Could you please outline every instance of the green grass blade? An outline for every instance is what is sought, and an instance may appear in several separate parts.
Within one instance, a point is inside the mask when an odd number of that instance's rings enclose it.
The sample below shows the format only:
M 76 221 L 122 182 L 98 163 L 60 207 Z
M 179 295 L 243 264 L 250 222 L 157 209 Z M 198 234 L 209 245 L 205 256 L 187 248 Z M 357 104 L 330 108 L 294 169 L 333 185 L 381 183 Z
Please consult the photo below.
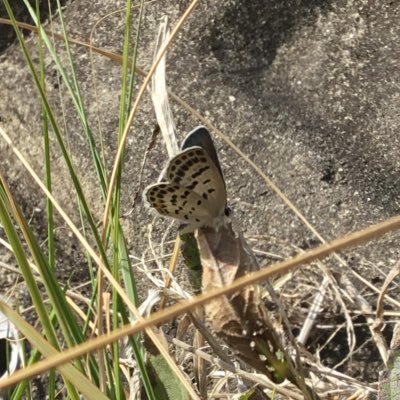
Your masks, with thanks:
M 5 4 L 14 28 L 22 50 L 33 77 L 35 83 L 47 112 L 48 118 L 50 122 L 61 150 L 79 199 L 82 205 L 93 235 L 104 263 L 108 267 L 108 261 L 97 230 L 96 224 L 85 199 L 80 183 L 65 145 L 60 131 L 55 119 L 54 114 L 41 87 L 37 74 L 33 65 L 32 59 L 26 47 L 21 34 L 16 24 L 14 16 L 10 7 L 9 8 L 8 0 L 4 0 L 4 4 Z M 37 26 L 41 33 L 46 44 L 48 39 L 41 25 Z M 32 18 L 36 19 L 34 14 Z
M 49 141 L 49 137 L 48 122 L 46 110 L 42 102 L 42 129 L 44 149 L 45 180 L 47 189 L 52 193 L 51 174 L 50 150 Z M 50 268 L 55 269 L 55 257 L 53 211 L 53 205 L 48 198 L 46 202 L 47 220 L 47 236 L 48 258 L 48 263 Z M 40 83 L 44 92 L 45 92 L 45 70 L 44 65 L 42 39 L 39 32 L 38 37 L 39 71 L 40 71 Z M 55 398 L 56 389 L 55 370 L 50 370 L 49 375 L 48 394 L 49 400 L 54 400 Z M 36 11 L 37 19 L 41 21 L 39 0 L 36 0 Z
M 66 382 L 70 382 L 73 384 L 74 392 L 78 395 L 73 395 L 69 394 L 71 398 L 79 400 L 79 396 L 76 392 L 75 388 L 84 395 L 88 399 L 105 400 L 109 399 L 91 382 L 79 371 L 71 364 L 67 364 L 57 367 L 66 379 Z M 0 309 L 13 323 L 24 336 L 29 337 L 30 342 L 46 357 L 54 356 L 58 351 L 53 347 L 36 332 L 36 330 L 27 323 L 15 312 L 11 308 L 7 307 L 4 303 L 0 302 Z
M 34 278 L 27 259 L 26 254 L 9 214 L 13 207 L 4 186 L 4 182 L 2 182 L 2 186 L 0 188 L 0 220 L 7 236 L 10 244 L 12 246 L 13 252 L 25 281 L 37 313 L 41 322 L 47 338 L 53 347 L 57 350 L 60 348 L 57 339 L 56 334 L 50 320 L 40 292 Z M 65 383 L 72 398 L 78 398 L 75 389 L 66 381 Z

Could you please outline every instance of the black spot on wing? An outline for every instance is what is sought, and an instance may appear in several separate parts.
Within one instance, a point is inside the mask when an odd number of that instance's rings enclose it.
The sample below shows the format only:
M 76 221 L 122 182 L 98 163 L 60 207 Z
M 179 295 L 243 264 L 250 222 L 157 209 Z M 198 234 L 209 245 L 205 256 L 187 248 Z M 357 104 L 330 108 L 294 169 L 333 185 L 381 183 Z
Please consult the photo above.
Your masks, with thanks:
M 187 186 L 188 189 L 193 190 L 198 185 L 198 181 L 196 180 L 194 180 L 191 184 Z
M 204 218 L 208 219 L 208 209 L 200 195 L 191 189 L 175 183 L 162 182 L 147 189 L 146 197 L 151 206 L 162 216 L 169 216 L 178 219 L 199 224 Z M 195 187 L 200 181 L 193 181 L 191 186 Z
M 192 174 L 192 178 L 194 179 L 198 177 L 204 173 L 205 172 L 209 170 L 211 168 L 207 165 L 199 169 L 196 173 Z

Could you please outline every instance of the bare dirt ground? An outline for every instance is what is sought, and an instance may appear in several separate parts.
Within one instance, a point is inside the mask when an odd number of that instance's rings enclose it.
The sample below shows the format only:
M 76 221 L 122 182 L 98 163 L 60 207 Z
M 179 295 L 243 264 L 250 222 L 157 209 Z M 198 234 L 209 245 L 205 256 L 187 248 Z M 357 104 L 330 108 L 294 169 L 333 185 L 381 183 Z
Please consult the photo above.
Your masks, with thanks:
M 400 4 L 392 1 L 334 0 L 326 1 L 270 1 L 210 0 L 201 3 L 187 22 L 168 56 L 167 67 L 169 87 L 219 128 L 268 175 L 327 241 L 398 214 L 400 193 L 399 177 L 400 77 Z M 319 241 L 261 179 L 252 168 L 221 140 L 216 138 L 217 145 L 227 184 L 230 207 L 237 226 L 255 247 L 277 255 L 259 256 L 262 266 L 316 245 Z M 38 173 L 42 173 L 42 143 L 40 123 L 40 102 L 18 45 L 14 43 L 0 55 L 0 123 Z M 95 54 L 92 68 L 87 50 L 73 46 L 78 75 L 93 130 L 98 130 L 98 115 L 109 163 L 114 159 L 118 116 L 120 66 Z M 71 36 L 88 42 L 92 28 L 95 45 L 121 54 L 123 31 L 123 12 L 110 14 L 118 8 L 115 1 L 93 1 L 75 0 L 67 3 L 64 16 Z M 333 262 L 328 263 L 337 276 L 347 274 L 375 308 L 376 296 L 364 291 L 365 285 L 349 272 L 354 270 L 380 289 L 386 275 L 400 258 L 399 234 L 392 233 L 378 240 L 344 253 L 349 269 L 342 268 Z M 46 56 L 48 94 L 60 119 L 65 112 L 65 129 L 69 136 L 71 149 L 87 196 L 100 219 L 102 204 L 93 171 L 88 169 L 89 155 L 80 126 L 68 100 L 60 105 L 59 88 L 51 58 Z M 4 142 L 0 140 L 0 168 L 37 233 L 45 240 L 45 198 L 12 154 Z M 123 205 L 128 212 L 137 187 L 137 178 L 143 154 L 156 121 L 148 96 L 132 128 L 128 144 L 124 175 Z M 138 65 L 146 70 L 150 67 L 159 17 L 169 15 L 172 26 L 189 2 L 157 1 L 146 5 Z M 57 254 L 60 278 L 78 282 L 87 276 L 81 252 L 63 224 L 59 221 Z M 368 344 L 355 353 L 342 370 L 362 380 L 375 381 L 382 364 L 373 344 Z M 131 215 L 122 221 L 132 254 L 139 257 L 147 243 L 146 232 L 152 218 L 140 203 Z M 69 213 L 77 220 L 71 186 L 54 140 L 54 192 Z M 146 166 L 144 184 L 151 184 L 156 179 L 168 156 L 160 140 Z M 344 330 L 325 351 L 324 356 L 333 366 L 348 351 Z M 199 123 L 178 105 L 173 104 L 177 128 L 181 138 Z M 1 290 L 6 293 L 15 284 L 16 276 L 0 269 Z M 360 326 L 357 339 L 359 345 L 365 342 L 368 332 L 363 315 L 353 319 Z M 327 299 L 324 311 L 328 323 L 332 323 L 340 307 Z M 315 347 L 324 335 L 323 322 L 308 345 Z M 13 264 L 12 256 L 0 249 L 0 260 Z M 35 51 L 36 39 L 33 35 L 29 41 L 31 51 Z M 323 277 L 316 274 L 314 283 L 317 287 Z M 398 290 L 394 287 L 390 295 L 398 299 Z M 385 331 L 389 339 L 392 325 L 388 325 Z M 54 22 L 55 30 L 60 31 L 57 17 Z M 21 287 L 20 296 L 26 295 Z

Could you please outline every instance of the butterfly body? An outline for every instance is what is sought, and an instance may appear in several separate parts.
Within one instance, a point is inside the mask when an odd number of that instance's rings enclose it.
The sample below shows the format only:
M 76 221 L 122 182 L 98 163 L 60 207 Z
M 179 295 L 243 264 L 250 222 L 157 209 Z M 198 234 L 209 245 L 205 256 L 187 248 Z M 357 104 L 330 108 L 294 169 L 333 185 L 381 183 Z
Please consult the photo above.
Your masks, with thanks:
M 180 152 L 170 160 L 164 174 L 164 181 L 148 186 L 145 191 L 144 198 L 159 214 L 177 219 L 187 225 L 185 231 L 189 231 L 202 226 L 217 227 L 224 223 L 226 203 L 226 189 L 216 152 L 209 133 L 204 127 L 199 127 L 190 133 L 184 141 Z

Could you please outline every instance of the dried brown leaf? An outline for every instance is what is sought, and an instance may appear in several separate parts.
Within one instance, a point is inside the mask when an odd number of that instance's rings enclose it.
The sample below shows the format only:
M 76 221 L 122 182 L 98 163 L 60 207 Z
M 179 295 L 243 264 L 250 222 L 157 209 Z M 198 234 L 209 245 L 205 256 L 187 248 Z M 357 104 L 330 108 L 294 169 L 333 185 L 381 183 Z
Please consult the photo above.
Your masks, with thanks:
M 244 361 L 276 382 L 282 381 L 288 374 L 286 363 L 282 358 L 283 353 L 281 344 L 275 336 L 270 322 L 262 306 L 260 291 L 258 285 L 251 285 L 227 296 L 220 297 L 206 304 L 205 309 L 206 317 L 215 333 L 222 338 L 235 353 Z M 217 231 L 205 229 L 199 230 L 197 234 L 197 239 L 203 270 L 203 291 L 228 285 L 237 278 L 260 268 L 242 236 L 235 234 L 230 226 Z

